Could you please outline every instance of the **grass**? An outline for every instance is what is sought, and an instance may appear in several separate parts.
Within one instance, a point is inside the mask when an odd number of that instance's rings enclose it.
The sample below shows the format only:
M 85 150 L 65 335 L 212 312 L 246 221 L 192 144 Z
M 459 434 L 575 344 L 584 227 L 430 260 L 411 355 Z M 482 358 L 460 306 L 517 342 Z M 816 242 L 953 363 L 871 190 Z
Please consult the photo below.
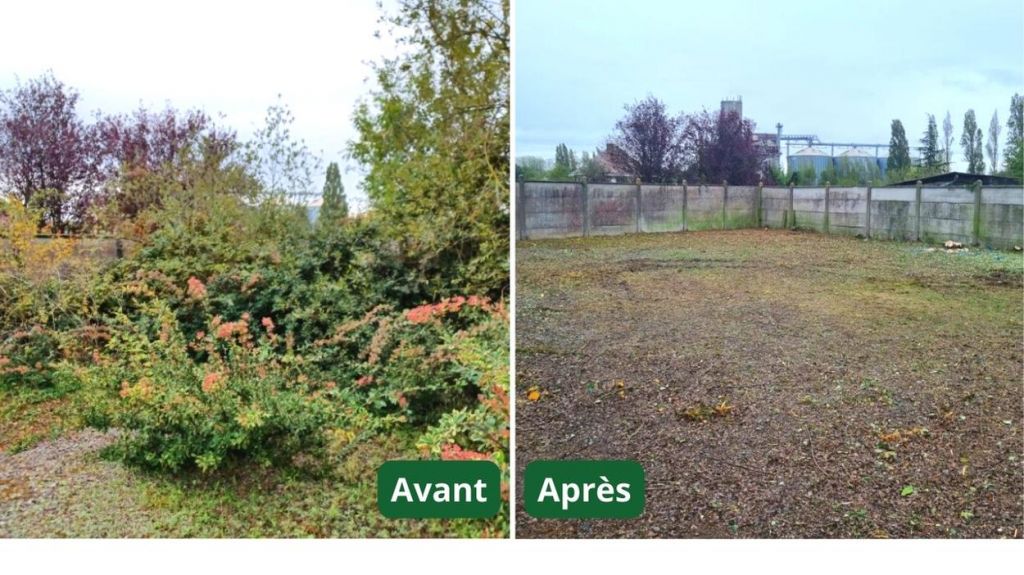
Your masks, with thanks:
M 320 537 L 347 538 L 384 537 L 507 537 L 508 509 L 492 520 L 393 520 L 382 517 L 376 507 L 376 468 L 386 460 L 418 458 L 414 433 L 394 433 L 371 438 L 343 457 L 333 458 L 331 469 L 318 475 L 289 468 L 270 468 L 243 462 L 211 476 L 193 470 L 173 475 L 146 472 L 122 465 L 101 448 L 114 440 L 95 431 L 79 431 L 76 388 L 0 392 L 0 429 L 5 452 L 0 454 L 0 537 L 101 537 L 108 538 L 171 537 L 175 538 Z
M 518 515 L 518 536 L 834 537 L 1021 537 L 1023 480 L 1019 459 L 1024 443 L 1019 411 L 1022 374 L 1024 258 L 1020 253 L 977 250 L 949 253 L 913 243 L 885 242 L 789 231 L 735 230 L 519 242 L 517 249 L 517 390 L 536 386 L 544 400 L 517 399 L 517 472 L 535 458 L 636 458 L 645 466 L 649 488 L 647 510 L 641 519 L 618 522 L 550 522 Z M 594 389 L 602 389 L 620 380 L 630 392 L 595 399 Z M 900 496 L 905 485 L 914 485 L 913 495 Z M 713 409 L 728 400 L 720 415 Z
M 41 441 L 56 438 L 68 431 L 80 427 L 80 423 L 72 397 L 76 386 L 58 382 L 56 386 L 49 388 L 20 389 L 0 387 L 0 452 L 18 453 L 32 447 Z

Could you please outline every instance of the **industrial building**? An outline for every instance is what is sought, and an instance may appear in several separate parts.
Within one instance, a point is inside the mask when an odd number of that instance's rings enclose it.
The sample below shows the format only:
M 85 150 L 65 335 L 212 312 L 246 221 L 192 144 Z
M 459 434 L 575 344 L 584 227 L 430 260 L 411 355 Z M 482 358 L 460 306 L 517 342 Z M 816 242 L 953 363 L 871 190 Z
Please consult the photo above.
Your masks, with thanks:
M 789 174 L 810 168 L 814 170 L 816 179 L 826 171 L 856 170 L 868 173 L 877 172 L 879 178 L 884 177 L 887 171 L 889 144 L 845 142 L 826 142 L 821 140 L 815 134 L 784 134 L 782 123 L 776 123 L 776 133 L 754 133 L 754 140 L 762 149 L 770 164 L 776 167 L 784 167 Z M 742 98 L 721 100 L 721 112 L 743 114 Z M 790 152 L 793 145 L 800 146 L 795 152 Z

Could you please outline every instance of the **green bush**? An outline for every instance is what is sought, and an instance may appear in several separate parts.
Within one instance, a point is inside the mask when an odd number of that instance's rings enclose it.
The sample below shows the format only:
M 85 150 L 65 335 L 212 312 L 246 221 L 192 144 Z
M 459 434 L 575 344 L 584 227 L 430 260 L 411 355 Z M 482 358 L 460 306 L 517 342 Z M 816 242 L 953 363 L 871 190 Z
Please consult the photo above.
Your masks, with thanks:
M 283 350 L 277 335 L 262 325 L 251 326 L 247 315 L 230 322 L 213 317 L 207 330 L 187 338 L 180 332 L 170 309 L 160 302 L 147 306 L 146 324 L 133 323 L 121 316 L 121 324 L 110 342 L 106 359 L 84 375 L 90 398 L 90 421 L 127 430 L 115 451 L 127 462 L 172 471 L 193 466 L 207 472 L 238 458 L 270 464 L 290 463 L 295 456 L 324 448 L 332 430 L 360 413 L 333 385 L 316 382 L 303 373 L 302 359 Z M 205 351 L 206 362 L 197 363 L 190 357 L 189 350 Z
M 0 343 L 0 386 L 25 386 L 38 387 L 50 384 L 53 366 L 60 358 L 59 345 L 54 333 L 40 326 L 33 326 L 30 330 L 17 330 Z
M 359 320 L 343 323 L 331 338 L 316 342 L 311 361 L 340 381 L 347 381 L 349 386 L 375 414 L 399 414 L 411 425 L 426 429 L 417 444 L 424 455 L 443 456 L 447 450 L 474 452 L 503 463 L 508 447 L 508 323 L 504 308 L 484 298 L 458 296 L 395 314 L 386 307 L 377 308 Z

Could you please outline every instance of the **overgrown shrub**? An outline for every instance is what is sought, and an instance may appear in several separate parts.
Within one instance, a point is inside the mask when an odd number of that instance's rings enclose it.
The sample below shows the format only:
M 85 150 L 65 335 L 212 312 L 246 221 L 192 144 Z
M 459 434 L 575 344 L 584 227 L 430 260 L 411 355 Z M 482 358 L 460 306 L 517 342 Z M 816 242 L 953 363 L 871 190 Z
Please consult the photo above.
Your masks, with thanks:
M 292 354 L 268 321 L 254 325 L 248 315 L 229 321 L 214 316 L 206 329 L 189 338 L 182 334 L 171 310 L 163 303 L 147 305 L 147 322 L 131 322 L 121 315 L 119 329 L 111 340 L 105 360 L 85 375 L 91 395 L 92 420 L 127 430 L 116 451 L 124 460 L 148 467 L 176 470 L 193 465 L 206 472 L 239 458 L 265 463 L 289 463 L 296 455 L 315 452 L 325 446 L 334 430 L 362 417 L 362 410 L 349 401 L 335 384 L 307 377 L 301 357 Z M 189 353 L 202 348 L 206 361 L 196 363 Z

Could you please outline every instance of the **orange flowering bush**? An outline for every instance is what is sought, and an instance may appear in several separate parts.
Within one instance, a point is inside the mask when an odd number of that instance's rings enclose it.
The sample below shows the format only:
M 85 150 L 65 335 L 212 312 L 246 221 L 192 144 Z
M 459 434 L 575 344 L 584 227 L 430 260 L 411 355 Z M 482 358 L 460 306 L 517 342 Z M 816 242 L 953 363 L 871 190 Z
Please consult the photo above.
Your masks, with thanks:
M 172 312 L 164 303 L 156 302 L 145 306 L 146 322 L 138 323 L 120 315 L 120 324 L 100 363 L 86 372 L 94 397 L 92 422 L 128 430 L 116 450 L 128 462 L 172 471 L 193 466 L 207 472 L 235 460 L 247 459 L 265 463 L 289 463 L 300 454 L 317 452 L 328 444 L 332 431 L 363 413 L 331 382 L 322 382 L 305 374 L 303 358 L 274 347 L 271 322 L 264 322 L 267 332 L 250 332 L 247 318 L 224 322 L 220 317 L 211 318 L 207 329 L 187 337 L 179 331 Z M 153 326 L 148 332 L 142 324 Z M 117 390 L 116 395 L 102 390 Z
M 505 466 L 508 452 L 508 316 L 502 303 L 475 296 L 456 296 L 396 313 L 386 306 L 376 308 L 360 319 L 342 323 L 332 337 L 317 341 L 310 359 L 338 381 L 349 381 L 349 386 L 375 414 L 400 414 L 418 433 L 416 444 L 422 455 L 429 457 L 490 459 Z

